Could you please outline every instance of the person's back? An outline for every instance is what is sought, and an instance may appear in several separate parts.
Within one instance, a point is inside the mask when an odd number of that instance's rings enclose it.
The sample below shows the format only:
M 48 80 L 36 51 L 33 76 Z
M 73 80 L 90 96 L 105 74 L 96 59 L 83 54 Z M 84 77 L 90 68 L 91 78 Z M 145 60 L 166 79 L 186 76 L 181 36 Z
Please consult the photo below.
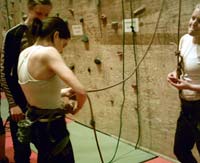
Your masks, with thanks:
M 18 85 L 17 66 L 18 58 L 21 50 L 31 45 L 35 41 L 29 29 L 32 25 L 32 20 L 36 17 L 42 19 L 47 17 L 52 8 L 51 0 L 28 0 L 27 2 L 28 14 L 27 19 L 22 23 L 14 27 L 7 31 L 3 44 L 2 48 L 1 69 L 1 84 L 8 100 L 9 105 L 10 121 L 10 128 L 13 142 L 14 152 L 14 159 L 16 163 L 29 163 L 31 159 L 29 159 L 31 152 L 29 144 L 24 145 L 19 142 L 16 134 L 18 129 L 17 122 L 24 119 L 24 113 L 26 112 L 27 108 L 26 109 L 27 102 L 22 90 L 19 84 Z
M 18 65 L 18 72 L 19 82 L 28 102 L 28 108 L 26 120 L 33 122 L 30 130 L 31 136 L 29 134 L 30 141 L 34 144 L 38 151 L 38 163 L 74 163 L 74 157 L 71 143 L 65 120 L 66 108 L 61 102 L 62 95 L 67 96 L 72 93 L 76 98 L 77 104 L 70 113 L 75 114 L 81 109 L 85 102 L 86 98 L 86 93 L 84 88 L 74 74 L 66 65 L 61 55 L 65 46 L 66 46 L 70 37 L 70 33 L 66 22 L 64 22 L 61 18 L 55 17 L 50 17 L 43 21 L 35 20 L 38 24 L 36 34 L 38 37 L 36 43 L 32 46 L 24 50 L 20 54 Z M 70 87 L 69 92 L 62 94 L 62 87 Z
M 53 75 L 52 77 L 48 77 L 47 79 L 43 80 L 38 80 L 33 77 L 29 72 L 27 66 L 28 68 L 29 59 L 34 60 L 34 65 L 31 65 L 32 69 L 36 69 L 39 73 L 41 69 L 43 69 L 44 64 L 42 65 L 40 64 L 42 57 L 43 59 L 42 54 L 44 56 L 43 52 L 53 51 L 57 50 L 52 47 L 46 47 L 38 45 L 35 45 L 23 51 L 20 55 L 18 65 L 19 63 L 18 70 L 19 71 L 23 72 L 19 74 L 19 82 L 28 101 L 32 106 L 36 106 L 43 109 L 47 108 L 49 109 L 60 108 L 62 104 L 61 95 L 60 96 L 60 91 L 63 87 L 64 83 L 61 81 L 57 75 Z M 49 72 L 43 72 L 46 74 Z

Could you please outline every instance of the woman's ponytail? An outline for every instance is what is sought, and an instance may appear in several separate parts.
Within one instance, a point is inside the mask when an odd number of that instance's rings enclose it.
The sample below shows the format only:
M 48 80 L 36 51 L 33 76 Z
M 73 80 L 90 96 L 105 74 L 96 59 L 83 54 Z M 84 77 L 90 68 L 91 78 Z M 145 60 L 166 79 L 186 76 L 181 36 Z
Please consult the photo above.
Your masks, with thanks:
M 31 28 L 32 35 L 37 37 L 38 36 L 41 34 L 42 25 L 42 21 L 40 19 L 36 18 L 32 20 L 34 21 L 33 22 Z

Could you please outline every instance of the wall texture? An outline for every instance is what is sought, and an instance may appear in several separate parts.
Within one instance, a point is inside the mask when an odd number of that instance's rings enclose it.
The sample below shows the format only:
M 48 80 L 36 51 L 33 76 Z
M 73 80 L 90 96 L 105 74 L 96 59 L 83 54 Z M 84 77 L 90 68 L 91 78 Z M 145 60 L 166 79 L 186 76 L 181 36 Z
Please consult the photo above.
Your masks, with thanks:
M 121 0 L 53 0 L 54 9 L 51 15 L 58 16 L 68 20 L 71 31 L 73 25 L 80 25 L 83 30 L 83 35 L 76 36 L 72 34 L 72 38 L 63 55 L 67 65 L 71 67 L 75 73 L 85 86 L 87 90 L 100 89 L 110 86 L 119 82 L 131 74 L 134 74 L 125 83 L 102 91 L 89 93 L 92 103 L 97 129 L 108 134 L 118 136 L 121 123 L 121 138 L 133 144 L 137 143 L 139 134 L 139 146 L 170 158 L 175 159 L 173 152 L 173 141 L 177 118 L 180 110 L 177 91 L 166 83 L 166 77 L 169 72 L 176 68 L 176 59 L 175 54 L 177 41 L 179 4 L 178 1 L 170 0 L 133 0 L 131 5 L 131 0 L 124 0 L 123 5 Z M 0 15 L 1 20 L 0 27 L 2 32 L 0 44 L 2 46 L 3 33 L 10 27 L 14 26 L 22 20 L 22 16 L 26 13 L 26 0 L 18 0 L 14 1 L 8 0 L 8 16 L 5 1 L 0 3 L 1 10 Z M 180 36 L 187 32 L 187 26 L 189 19 L 194 7 L 200 0 L 182 0 L 181 11 L 181 17 Z M 135 11 L 140 8 L 144 8 L 144 12 L 136 16 L 139 20 L 139 31 L 133 37 L 132 33 L 123 33 L 123 18 L 130 19 Z M 74 118 L 89 127 L 91 116 L 88 102 L 81 112 L 72 118 Z M 159 11 L 162 6 L 162 9 L 156 34 L 151 46 L 149 46 L 154 33 L 159 16 Z M 137 70 L 137 76 L 135 72 L 136 62 L 141 64 Z M 100 65 L 97 65 L 94 60 L 102 61 Z M 104 22 L 101 17 L 106 16 L 107 20 Z M 197 157 L 199 157 L 195 148 L 194 152 Z M 117 23 L 118 29 L 114 29 Z

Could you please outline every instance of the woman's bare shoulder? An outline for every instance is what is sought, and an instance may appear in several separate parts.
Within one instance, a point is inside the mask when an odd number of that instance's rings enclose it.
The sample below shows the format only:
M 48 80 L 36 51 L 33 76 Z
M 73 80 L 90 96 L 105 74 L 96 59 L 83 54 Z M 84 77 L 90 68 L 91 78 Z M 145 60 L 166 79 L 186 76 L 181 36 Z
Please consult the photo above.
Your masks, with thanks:
M 46 47 L 45 46 L 43 47 L 39 50 L 38 50 L 37 54 L 38 52 L 37 56 L 39 56 L 41 60 L 41 61 L 51 63 L 57 60 L 60 60 L 61 58 L 60 54 L 57 50 L 56 48 L 50 46 Z

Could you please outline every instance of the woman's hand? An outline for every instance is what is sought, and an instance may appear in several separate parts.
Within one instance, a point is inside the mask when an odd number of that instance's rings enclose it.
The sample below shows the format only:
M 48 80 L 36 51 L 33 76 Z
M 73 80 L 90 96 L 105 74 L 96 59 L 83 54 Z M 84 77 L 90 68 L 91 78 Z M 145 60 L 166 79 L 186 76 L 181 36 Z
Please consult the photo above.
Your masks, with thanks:
M 19 106 L 15 106 L 15 107 L 10 108 L 10 112 L 12 120 L 16 121 L 17 122 L 24 119 L 25 117 L 25 116 L 20 107 Z
M 168 82 L 173 86 L 177 88 L 179 90 L 187 89 L 191 89 L 191 85 L 187 80 L 174 78 L 169 78 Z
M 72 88 L 68 87 L 70 88 L 65 88 L 61 89 L 61 97 L 68 97 L 69 98 L 75 95 L 75 93 Z
M 167 77 L 167 81 L 170 82 L 170 81 L 176 83 L 178 78 L 177 77 L 176 71 L 172 71 L 174 72 L 170 72 Z
M 174 72 L 169 73 L 167 77 L 167 79 L 168 83 L 169 83 L 173 86 L 179 90 L 188 89 L 192 89 L 192 86 L 190 82 L 191 82 L 191 80 L 183 79 L 178 79 L 177 76 L 176 71 L 172 71 Z

